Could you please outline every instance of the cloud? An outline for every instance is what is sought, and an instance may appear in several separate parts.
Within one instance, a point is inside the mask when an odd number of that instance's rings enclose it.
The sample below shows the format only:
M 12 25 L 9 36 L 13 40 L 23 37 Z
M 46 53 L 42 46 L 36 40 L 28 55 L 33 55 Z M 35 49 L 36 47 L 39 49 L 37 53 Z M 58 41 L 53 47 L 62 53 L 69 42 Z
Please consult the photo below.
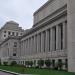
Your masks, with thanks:
M 33 13 L 43 4 L 48 0 L 0 0 L 0 28 L 6 21 L 13 20 L 19 23 L 20 25 L 21 26 L 26 29 L 29 28 L 31 28 L 33 24 Z

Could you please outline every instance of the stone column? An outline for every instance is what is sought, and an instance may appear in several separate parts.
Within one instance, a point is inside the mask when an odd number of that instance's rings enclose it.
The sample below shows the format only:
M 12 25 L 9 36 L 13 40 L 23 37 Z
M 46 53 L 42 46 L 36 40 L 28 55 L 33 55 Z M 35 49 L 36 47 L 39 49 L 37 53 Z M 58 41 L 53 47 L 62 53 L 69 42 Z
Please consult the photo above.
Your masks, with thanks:
M 32 54 L 34 54 L 34 35 L 32 38 Z
M 39 34 L 37 34 L 37 54 L 39 51 Z
M 58 36 L 59 40 L 58 45 L 58 49 L 61 50 L 61 23 L 59 26 L 59 30 L 58 28 L 59 32 L 58 30 L 59 35 Z
M 67 0 L 67 42 L 68 56 L 68 71 L 73 72 L 75 72 L 75 0 Z
M 28 54 L 28 39 L 26 40 L 27 42 L 27 46 L 26 44 L 27 48 L 26 46 L 27 56 Z
M 21 56 L 23 56 L 23 40 L 21 43 Z
M 44 35 L 42 31 L 41 34 L 41 52 L 44 52 Z
M 33 53 L 36 54 L 36 39 L 34 34 L 34 49 Z
M 35 35 L 35 51 L 37 54 L 37 35 Z
M 46 44 L 45 51 L 48 52 L 49 52 L 49 41 L 50 43 L 49 38 L 50 33 L 49 35 L 49 30 L 46 30 L 46 41 L 45 46 Z
M 59 50 L 59 26 L 57 24 L 56 29 L 56 50 Z
M 31 37 L 31 51 L 30 52 L 32 56 L 33 53 L 33 37 Z
M 52 33 L 52 29 L 51 27 L 51 31 L 50 38 L 51 38 L 50 45 L 50 49 L 52 52 L 52 46 L 53 38 Z
M 31 38 L 29 38 L 29 51 L 28 52 L 30 56 L 31 54 Z
M 66 37 L 67 39 L 67 33 L 66 35 L 67 31 L 66 22 L 63 22 L 63 49 L 66 49 L 66 45 L 67 43 L 66 44 L 67 40 Z
M 41 51 L 41 33 L 39 33 L 37 37 L 37 48 L 38 46 L 37 50 L 38 48 L 38 53 L 42 52 Z
M 24 53 L 26 56 L 26 41 L 24 39 Z
M 50 45 L 51 49 L 49 50 L 54 51 L 55 49 L 55 45 L 54 47 L 55 43 L 55 33 L 54 28 L 51 28 L 51 47 Z
M 23 57 L 25 54 L 25 44 L 23 39 Z

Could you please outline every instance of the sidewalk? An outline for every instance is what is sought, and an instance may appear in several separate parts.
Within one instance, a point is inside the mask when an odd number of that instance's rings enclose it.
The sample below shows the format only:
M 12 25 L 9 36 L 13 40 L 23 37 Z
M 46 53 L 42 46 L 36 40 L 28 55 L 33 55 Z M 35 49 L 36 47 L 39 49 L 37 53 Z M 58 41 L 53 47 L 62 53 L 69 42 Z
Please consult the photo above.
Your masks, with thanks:
M 9 71 L 1 69 L 0 70 L 0 71 L 12 74 L 17 75 L 21 75 L 21 74 L 14 72 Z

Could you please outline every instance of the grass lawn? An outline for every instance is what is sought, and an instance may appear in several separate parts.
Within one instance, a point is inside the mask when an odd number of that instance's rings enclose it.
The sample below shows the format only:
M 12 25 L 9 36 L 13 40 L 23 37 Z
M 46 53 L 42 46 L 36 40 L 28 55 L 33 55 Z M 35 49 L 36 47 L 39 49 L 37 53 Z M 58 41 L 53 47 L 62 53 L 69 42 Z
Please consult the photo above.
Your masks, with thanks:
M 31 74 L 35 74 L 46 75 L 75 75 L 75 73 L 73 73 L 62 71 L 58 71 L 46 69 L 41 69 L 29 68 L 17 67 L 18 66 L 13 67 L 15 66 L 0 66 L 0 69 L 6 70 L 19 73 Z

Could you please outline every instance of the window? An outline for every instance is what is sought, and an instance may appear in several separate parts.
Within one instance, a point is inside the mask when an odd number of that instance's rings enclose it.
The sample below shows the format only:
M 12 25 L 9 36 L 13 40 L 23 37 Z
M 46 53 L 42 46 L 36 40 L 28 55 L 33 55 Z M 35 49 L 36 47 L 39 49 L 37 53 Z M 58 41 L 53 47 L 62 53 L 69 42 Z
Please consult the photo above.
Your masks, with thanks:
M 6 33 L 6 31 L 3 32 Z
M 22 35 L 22 34 L 23 33 L 19 34 Z
M 14 32 L 12 32 L 13 37 L 14 36 Z
M 11 35 L 11 32 L 9 30 L 8 35 Z
M 52 65 L 54 69 L 55 67 L 55 60 L 52 60 Z
M 18 36 L 18 32 L 17 31 L 16 36 Z
M 14 42 L 14 47 L 17 47 L 17 42 Z
M 3 36 L 6 37 L 6 35 Z
M 16 56 L 16 53 L 13 53 L 13 56 Z

